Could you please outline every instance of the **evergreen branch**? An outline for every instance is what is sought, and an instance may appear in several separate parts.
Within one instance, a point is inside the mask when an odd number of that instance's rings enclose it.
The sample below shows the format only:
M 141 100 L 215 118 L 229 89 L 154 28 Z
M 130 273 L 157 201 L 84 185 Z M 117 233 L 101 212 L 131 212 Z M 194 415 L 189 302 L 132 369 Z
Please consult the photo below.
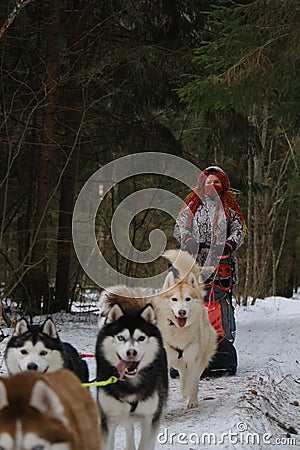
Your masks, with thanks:
M 287 34 L 284 34 L 270 39 L 261 46 L 253 49 L 250 51 L 245 55 L 238 61 L 227 70 L 219 76 L 222 77 L 226 77 L 228 81 L 229 79 L 234 77 L 236 70 L 246 63 L 246 62 L 250 60 L 251 61 L 256 54 L 260 54 L 264 49 L 278 40 L 279 40 L 287 36 Z
M 35 0 L 17 0 L 15 6 L 13 10 L 9 15 L 5 22 L 3 24 L 0 29 L 0 38 L 2 38 L 6 31 L 15 19 L 19 13 L 23 8 Z

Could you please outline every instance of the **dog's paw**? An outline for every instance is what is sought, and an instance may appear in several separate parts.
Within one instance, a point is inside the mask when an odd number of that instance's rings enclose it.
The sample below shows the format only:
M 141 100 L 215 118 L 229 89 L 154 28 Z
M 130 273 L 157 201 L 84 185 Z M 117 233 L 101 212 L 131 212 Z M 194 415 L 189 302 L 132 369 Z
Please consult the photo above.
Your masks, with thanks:
M 198 407 L 198 401 L 196 400 L 192 400 L 190 399 L 188 403 L 187 408 L 190 409 Z

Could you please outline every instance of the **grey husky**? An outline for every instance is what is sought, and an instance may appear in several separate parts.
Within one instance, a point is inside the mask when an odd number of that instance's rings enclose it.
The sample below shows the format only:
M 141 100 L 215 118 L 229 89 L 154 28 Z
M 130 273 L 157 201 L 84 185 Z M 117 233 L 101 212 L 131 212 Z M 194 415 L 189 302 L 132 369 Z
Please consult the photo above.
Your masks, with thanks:
M 113 450 L 115 432 L 118 425 L 123 426 L 126 430 L 126 450 L 135 450 L 134 429 L 134 422 L 139 421 L 141 425 L 141 437 L 138 450 L 153 450 L 161 418 L 167 398 L 168 386 L 168 376 L 166 355 L 160 332 L 156 325 L 156 320 L 153 307 L 149 304 L 139 309 L 132 308 L 123 309 L 121 305 L 116 303 L 110 309 L 99 332 L 96 347 L 97 381 L 105 380 L 112 376 L 116 376 L 119 380 L 114 384 L 98 388 L 97 397 L 101 415 L 103 450 Z M 105 294 L 109 297 L 109 291 Z
M 9 375 L 13 375 L 22 372 L 30 370 L 46 373 L 47 372 L 54 372 L 62 368 L 66 368 L 74 372 L 82 382 L 87 382 L 89 377 L 88 367 L 86 363 L 80 356 L 75 348 L 70 344 L 60 340 L 56 327 L 51 318 L 47 318 L 42 325 L 34 324 L 29 324 L 25 318 L 21 318 L 17 323 L 12 336 L 7 345 L 4 357 Z

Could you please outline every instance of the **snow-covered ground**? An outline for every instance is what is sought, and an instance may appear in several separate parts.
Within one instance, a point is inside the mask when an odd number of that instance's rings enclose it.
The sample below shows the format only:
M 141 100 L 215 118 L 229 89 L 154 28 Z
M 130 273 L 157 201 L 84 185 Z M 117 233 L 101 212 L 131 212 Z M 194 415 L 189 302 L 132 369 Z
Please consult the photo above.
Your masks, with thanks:
M 170 388 L 167 409 L 160 428 L 156 448 L 161 450 L 232 449 L 300 449 L 300 297 L 298 293 L 293 299 L 274 297 L 256 301 L 255 306 L 236 307 L 237 331 L 236 347 L 238 352 L 239 362 L 238 372 L 235 376 L 200 380 L 199 385 L 199 408 L 190 410 L 186 410 L 186 401 L 181 398 L 179 390 L 179 380 L 170 379 Z M 76 313 L 69 315 L 55 314 L 53 318 L 57 325 L 62 340 L 72 343 L 80 352 L 93 354 L 97 335 L 97 315 L 92 312 Z M 116 450 L 122 450 L 124 446 L 124 432 L 119 429 L 116 442 Z M 1 358 L 8 338 L 0 343 L 0 372 L 5 375 L 6 370 Z M 87 358 L 91 379 L 95 374 L 95 362 L 93 358 Z M 4 334 L 10 334 L 10 330 L 4 329 Z

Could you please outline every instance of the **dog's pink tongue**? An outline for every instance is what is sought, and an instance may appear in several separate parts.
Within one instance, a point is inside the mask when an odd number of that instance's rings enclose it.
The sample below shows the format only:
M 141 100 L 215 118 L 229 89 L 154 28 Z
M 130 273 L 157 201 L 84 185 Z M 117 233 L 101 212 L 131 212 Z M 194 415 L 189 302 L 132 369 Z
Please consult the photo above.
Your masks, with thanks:
M 186 320 L 188 319 L 184 318 L 177 318 L 177 322 L 179 326 L 180 327 L 184 327 L 186 323 Z
M 128 361 L 120 360 L 117 366 L 117 370 L 118 370 L 120 375 L 120 379 L 122 379 L 124 377 L 127 367 L 131 366 L 130 365 L 130 361 Z

